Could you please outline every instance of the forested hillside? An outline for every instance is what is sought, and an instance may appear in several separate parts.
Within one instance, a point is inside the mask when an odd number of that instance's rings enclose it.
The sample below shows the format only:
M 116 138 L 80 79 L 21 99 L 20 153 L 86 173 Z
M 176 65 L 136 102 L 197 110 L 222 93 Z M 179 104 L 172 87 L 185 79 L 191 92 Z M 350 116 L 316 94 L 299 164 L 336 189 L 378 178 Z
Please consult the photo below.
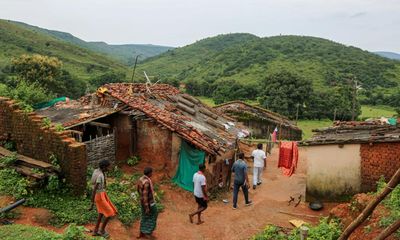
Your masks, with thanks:
M 155 57 L 147 59 L 139 66 L 139 70 L 145 70 L 150 74 L 164 81 L 174 83 L 185 82 L 189 92 L 193 94 L 213 97 L 216 103 L 236 99 L 261 99 L 260 104 L 268 105 L 265 101 L 265 89 L 274 90 L 269 83 L 271 79 L 275 79 L 279 83 L 291 83 L 288 78 L 304 80 L 302 84 L 311 84 L 310 98 L 286 102 L 287 95 L 279 95 L 280 105 L 288 105 L 286 111 L 281 111 L 281 107 L 267 106 L 279 112 L 293 114 L 293 104 L 307 105 L 322 104 L 321 106 L 313 106 L 312 110 L 327 108 L 326 112 L 306 113 L 306 109 L 300 108 L 300 117 L 333 117 L 335 108 L 347 113 L 351 107 L 352 89 L 357 81 L 357 92 L 358 98 L 362 103 L 375 104 L 395 104 L 392 96 L 399 92 L 400 76 L 400 63 L 354 47 L 347 46 L 325 39 L 301 36 L 281 36 L 261 38 L 250 34 L 227 34 L 205 39 L 184 47 L 175 49 Z M 275 84 L 275 92 L 284 93 L 280 89 L 290 89 L 290 87 Z M 324 102 L 328 100 L 336 102 L 334 106 Z M 350 117 L 344 112 L 341 117 L 345 119 Z M 275 78 L 281 76 L 284 81 Z
M 72 35 L 72 34 L 64 32 L 46 29 L 19 22 L 13 22 L 27 28 L 28 28 L 34 31 L 42 33 L 70 43 L 89 50 L 104 54 L 117 60 L 127 65 L 133 65 L 135 61 L 136 56 L 139 56 L 137 60 L 143 60 L 150 57 L 158 55 L 172 48 L 173 47 L 162 46 L 147 44 L 122 44 L 118 45 L 114 44 L 108 44 L 104 42 L 87 42 Z
M 50 36 L 21 26 L 12 22 L 4 20 L 0 20 L 0 68 L 4 73 L 6 67 L 11 64 L 12 58 L 18 57 L 23 54 L 38 54 L 56 57 L 63 62 L 63 68 L 75 76 L 83 79 L 87 79 L 110 70 L 117 71 L 126 71 L 126 67 L 122 64 L 101 54 L 70 44 Z

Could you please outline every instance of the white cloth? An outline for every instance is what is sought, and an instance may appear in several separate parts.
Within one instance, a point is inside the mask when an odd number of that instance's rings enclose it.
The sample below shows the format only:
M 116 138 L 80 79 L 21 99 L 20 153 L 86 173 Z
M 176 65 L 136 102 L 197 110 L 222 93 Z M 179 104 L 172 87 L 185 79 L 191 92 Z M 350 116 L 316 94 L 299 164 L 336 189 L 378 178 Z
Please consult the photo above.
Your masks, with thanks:
M 256 186 L 257 184 L 262 182 L 261 178 L 263 170 L 263 167 L 253 167 L 253 186 Z
M 264 159 L 266 159 L 266 155 L 264 151 L 259 149 L 257 149 L 252 152 L 252 156 L 254 159 L 254 166 L 252 167 L 264 167 Z
M 97 192 L 101 192 L 105 190 L 105 180 L 104 173 L 99 169 L 95 169 L 92 175 L 91 182 L 93 186 L 96 184 L 98 184 Z
M 199 198 L 203 198 L 204 196 L 202 188 L 202 186 L 205 186 L 206 184 L 206 180 L 205 176 L 196 172 L 193 177 L 194 189 L 194 195 Z

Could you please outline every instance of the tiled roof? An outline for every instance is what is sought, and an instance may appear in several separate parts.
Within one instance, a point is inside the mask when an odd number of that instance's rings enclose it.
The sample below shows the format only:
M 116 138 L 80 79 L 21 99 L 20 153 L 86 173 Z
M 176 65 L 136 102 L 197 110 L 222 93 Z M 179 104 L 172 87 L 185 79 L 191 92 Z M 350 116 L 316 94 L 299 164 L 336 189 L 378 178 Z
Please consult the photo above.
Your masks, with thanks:
M 337 122 L 331 127 L 320 129 L 312 130 L 316 133 L 312 138 L 301 142 L 301 145 L 316 145 L 339 144 L 348 144 L 367 143 L 390 142 L 400 142 L 400 126 L 394 126 L 387 124 L 383 124 L 380 122 L 360 122 L 352 121 L 350 122 Z
M 219 151 L 233 146 L 236 132 L 230 132 L 223 130 L 223 123 L 228 121 L 221 116 L 217 116 L 218 120 L 212 119 L 200 112 L 209 111 L 208 115 L 215 114 L 212 109 L 208 108 L 196 99 L 186 94 L 180 93 L 178 89 L 166 84 L 156 84 L 148 87 L 144 84 L 114 83 L 104 85 L 105 93 L 125 104 L 134 110 L 138 110 L 170 130 L 175 132 L 183 138 L 197 147 L 211 154 L 218 154 Z M 194 114 L 188 114 L 177 106 L 184 104 Z M 211 120 L 215 126 L 208 124 Z

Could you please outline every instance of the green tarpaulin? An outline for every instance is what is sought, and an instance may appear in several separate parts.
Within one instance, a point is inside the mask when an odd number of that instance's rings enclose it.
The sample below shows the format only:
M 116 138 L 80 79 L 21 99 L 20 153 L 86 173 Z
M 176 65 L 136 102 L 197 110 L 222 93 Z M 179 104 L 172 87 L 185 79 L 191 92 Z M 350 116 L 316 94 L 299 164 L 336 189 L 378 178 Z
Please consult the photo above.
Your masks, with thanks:
M 34 109 L 40 109 L 53 106 L 55 104 L 58 102 L 62 101 L 66 101 L 67 99 L 67 97 L 59 97 L 61 98 L 57 98 L 50 100 L 52 101 L 39 103 L 33 106 Z
M 199 170 L 198 166 L 204 163 L 205 157 L 205 152 L 197 149 L 193 147 L 183 140 L 182 142 L 180 150 L 179 164 L 176 175 L 172 180 L 175 183 L 186 190 L 193 192 L 193 174 Z

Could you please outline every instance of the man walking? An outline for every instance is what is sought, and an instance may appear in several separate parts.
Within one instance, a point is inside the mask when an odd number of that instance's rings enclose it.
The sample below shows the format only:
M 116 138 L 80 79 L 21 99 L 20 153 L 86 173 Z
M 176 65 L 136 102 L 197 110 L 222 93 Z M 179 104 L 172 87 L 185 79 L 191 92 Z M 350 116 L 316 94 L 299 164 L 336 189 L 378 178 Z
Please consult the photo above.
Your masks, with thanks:
M 244 153 L 238 153 L 238 158 L 235 162 L 232 167 L 232 171 L 234 174 L 234 181 L 233 202 L 233 210 L 237 209 L 237 201 L 239 189 L 241 186 L 244 195 L 245 201 L 245 206 L 248 206 L 252 204 L 252 201 L 248 199 L 248 194 L 249 182 L 247 172 L 247 165 L 245 161 L 244 160 Z
M 206 165 L 203 164 L 199 165 L 199 171 L 195 173 L 193 177 L 194 189 L 194 196 L 196 201 L 198 205 L 198 210 L 190 214 L 189 215 L 190 222 L 193 223 L 193 216 L 198 215 L 198 219 L 197 223 L 198 225 L 203 223 L 205 222 L 201 220 L 201 214 L 205 209 L 206 211 L 208 204 L 207 206 L 208 199 L 207 192 L 206 179 L 204 174 L 205 166 Z
M 137 189 L 140 196 L 141 202 L 141 216 L 140 229 L 140 233 L 138 239 L 144 237 L 148 239 L 153 239 L 152 232 L 155 231 L 158 214 L 154 197 L 154 189 L 153 184 L 151 178 L 153 171 L 151 167 L 146 167 L 144 170 L 144 174 L 139 180 L 137 185 Z
M 260 142 L 257 146 L 257 150 L 256 148 L 252 153 L 252 156 L 251 156 L 254 162 L 253 167 L 253 189 L 256 189 L 257 185 L 260 185 L 262 182 L 261 178 L 262 174 L 262 171 L 265 170 L 266 166 L 266 153 L 262 150 L 263 146 Z

